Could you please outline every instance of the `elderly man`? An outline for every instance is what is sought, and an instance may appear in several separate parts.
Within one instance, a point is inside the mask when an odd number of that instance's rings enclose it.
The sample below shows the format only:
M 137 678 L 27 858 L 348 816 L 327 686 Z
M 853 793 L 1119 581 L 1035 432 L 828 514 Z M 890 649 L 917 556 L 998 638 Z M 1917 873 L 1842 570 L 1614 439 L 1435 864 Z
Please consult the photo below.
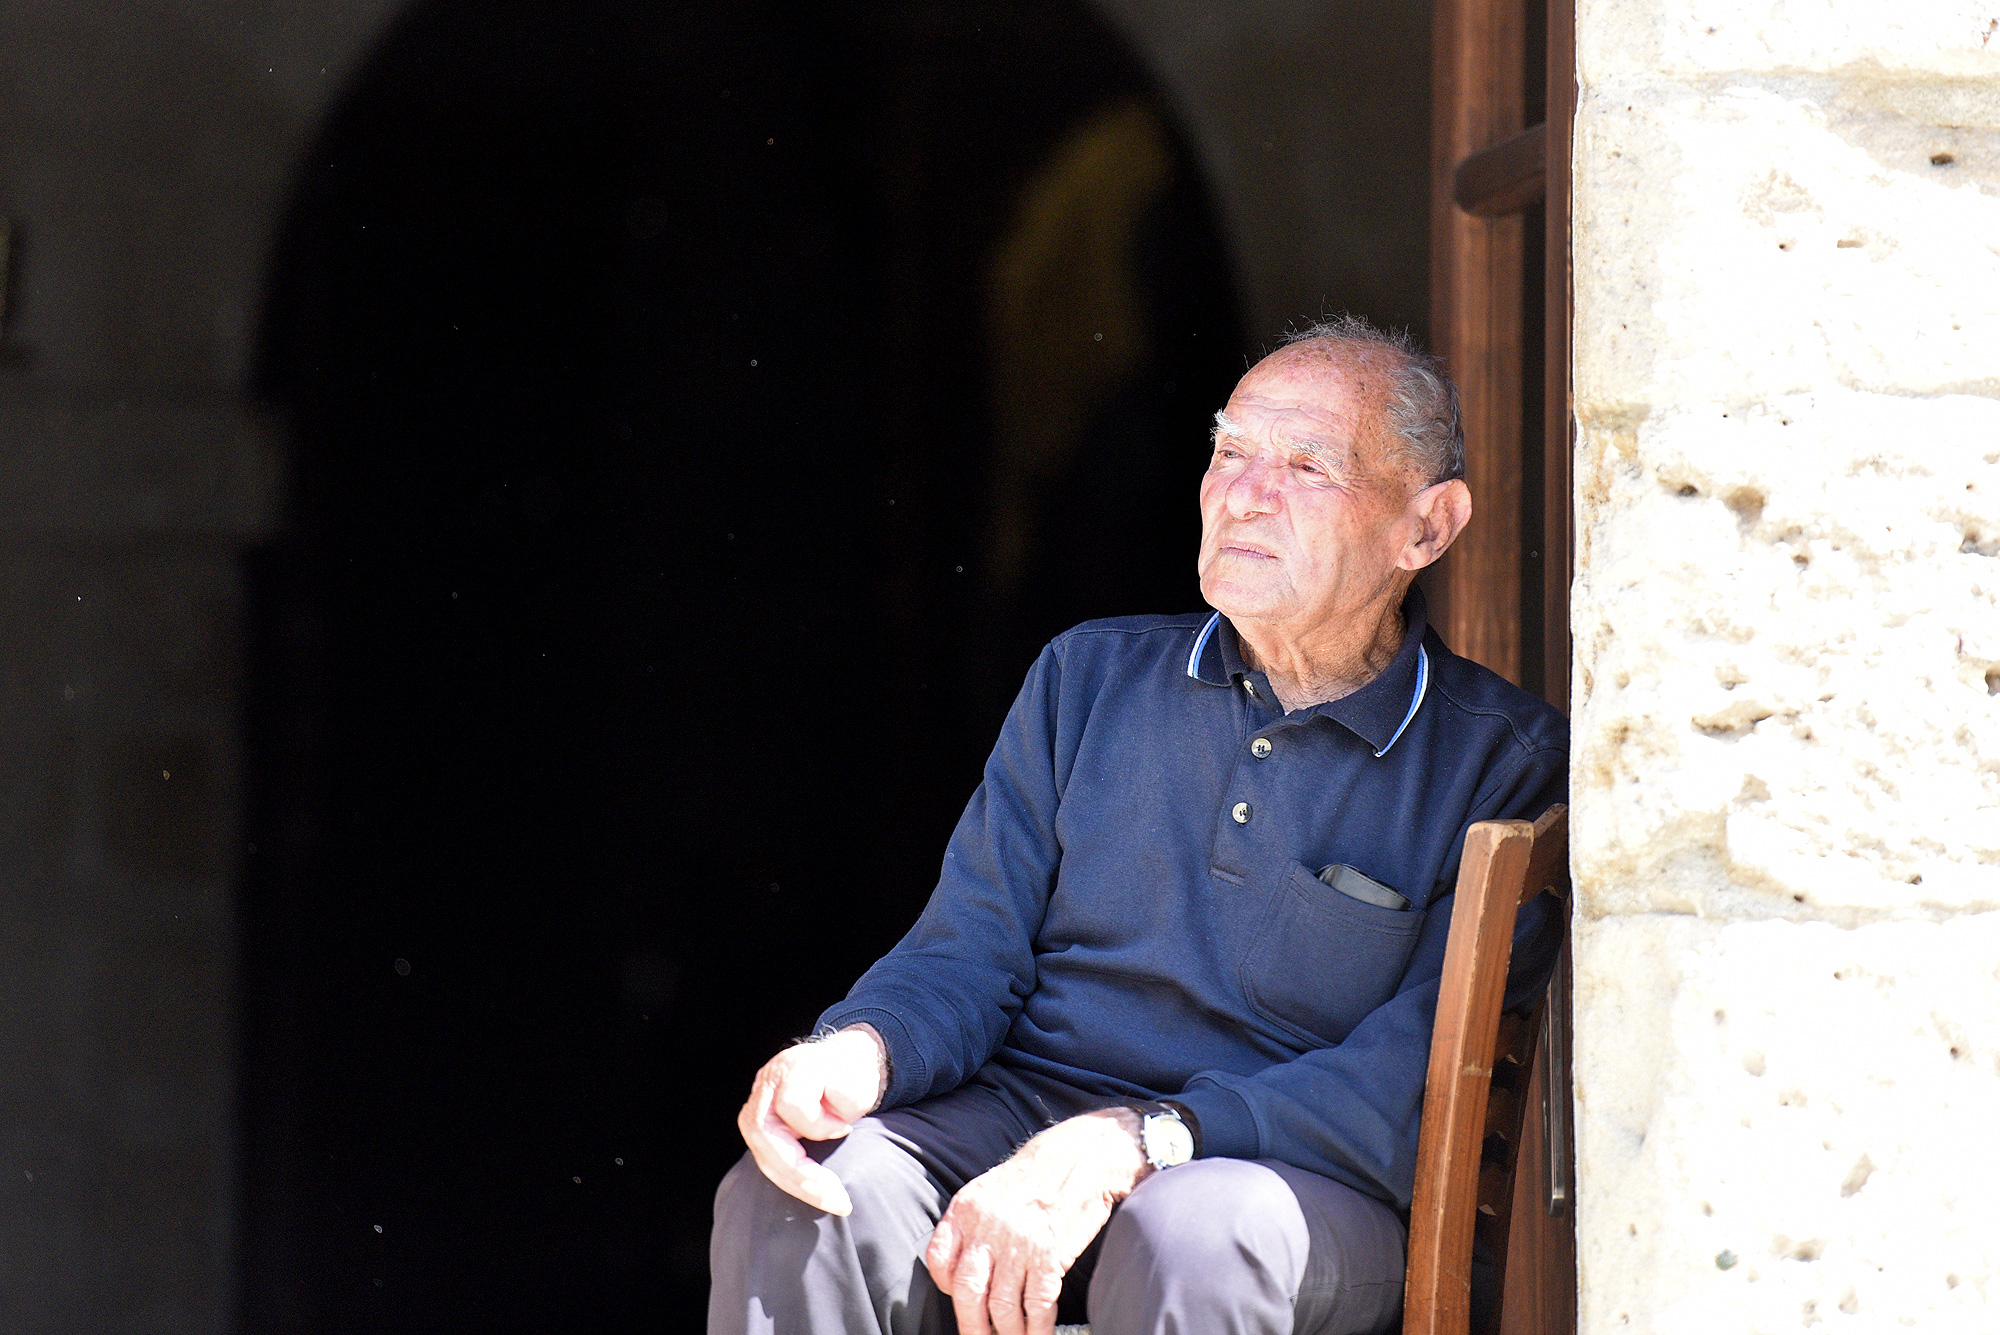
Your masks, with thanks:
M 738 1122 L 750 1150 L 717 1193 L 710 1332 L 1049 1332 L 1068 1279 L 1068 1306 L 1085 1296 L 1094 1332 L 1382 1332 L 1396 1321 L 1429 1036 L 1463 831 L 1476 820 L 1534 816 L 1564 796 L 1567 730 L 1557 712 L 1448 650 L 1428 624 L 1414 574 L 1439 558 L 1471 517 L 1456 396 L 1436 362 L 1397 338 L 1350 318 L 1313 328 L 1249 370 L 1217 419 L 1201 490 L 1200 586 L 1213 614 L 1088 622 L 1052 641 L 1032 668 L 946 854 L 940 884 L 912 931 L 820 1019 L 819 1038 L 776 1055 L 759 1073 Z M 1517 926 L 1516 992 L 1548 968 L 1557 924 L 1531 907 Z

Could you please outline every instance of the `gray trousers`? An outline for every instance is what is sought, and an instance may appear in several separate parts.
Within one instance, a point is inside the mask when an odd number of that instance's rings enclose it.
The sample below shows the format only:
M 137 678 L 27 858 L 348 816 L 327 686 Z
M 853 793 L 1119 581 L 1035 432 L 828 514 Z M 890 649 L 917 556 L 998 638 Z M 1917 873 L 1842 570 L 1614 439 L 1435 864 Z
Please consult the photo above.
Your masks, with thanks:
M 1042 1126 L 1105 1103 L 990 1065 L 971 1083 L 947 1094 L 864 1119 L 845 1139 L 807 1147 L 842 1179 L 855 1205 L 850 1217 L 829 1216 L 778 1190 L 746 1155 L 726 1176 L 716 1196 L 708 1335 L 935 1335 L 956 1330 L 951 1301 L 930 1280 L 921 1256 L 935 1225 L 960 1185 L 1003 1160 Z M 1149 1176 L 1119 1207 L 1065 1281 L 1062 1321 L 1089 1320 L 1094 1335 L 1368 1335 L 1389 1330 L 1400 1315 L 1407 1231 L 1390 1206 L 1341 1184 L 1278 1162 L 1205 1159 Z

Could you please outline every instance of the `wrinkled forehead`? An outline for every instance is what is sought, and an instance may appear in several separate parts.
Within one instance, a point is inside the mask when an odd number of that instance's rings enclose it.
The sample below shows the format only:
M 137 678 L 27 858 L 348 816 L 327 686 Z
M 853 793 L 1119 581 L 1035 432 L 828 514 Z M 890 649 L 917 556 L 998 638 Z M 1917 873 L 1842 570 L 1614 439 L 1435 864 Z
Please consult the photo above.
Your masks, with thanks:
M 1275 403 L 1255 397 L 1233 397 L 1229 405 L 1214 415 L 1214 433 L 1217 439 L 1231 439 L 1247 443 L 1269 443 L 1287 447 L 1308 449 L 1316 453 L 1352 453 L 1355 448 L 1355 433 L 1351 422 L 1304 405 Z
M 1217 435 L 1296 446 L 1311 446 L 1329 450 L 1354 451 L 1366 446 L 1375 436 L 1373 419 L 1379 414 L 1371 388 L 1354 368 L 1278 362 L 1275 356 L 1264 361 L 1245 375 L 1216 419 Z

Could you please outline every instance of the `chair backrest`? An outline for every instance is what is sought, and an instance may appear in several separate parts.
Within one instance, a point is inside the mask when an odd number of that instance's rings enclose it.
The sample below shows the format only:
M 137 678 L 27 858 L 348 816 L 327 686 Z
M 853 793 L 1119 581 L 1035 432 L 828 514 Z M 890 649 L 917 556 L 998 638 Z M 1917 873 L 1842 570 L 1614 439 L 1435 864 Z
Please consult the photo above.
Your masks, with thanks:
M 1517 909 L 1541 892 L 1566 899 L 1569 888 L 1566 808 L 1556 805 L 1536 821 L 1489 821 L 1469 827 L 1461 862 L 1429 1060 L 1410 1225 L 1403 1335 L 1470 1335 L 1471 1269 L 1475 1235 L 1491 1249 L 1498 1275 L 1504 1275 L 1514 1173 L 1539 1018 L 1501 1014 Z

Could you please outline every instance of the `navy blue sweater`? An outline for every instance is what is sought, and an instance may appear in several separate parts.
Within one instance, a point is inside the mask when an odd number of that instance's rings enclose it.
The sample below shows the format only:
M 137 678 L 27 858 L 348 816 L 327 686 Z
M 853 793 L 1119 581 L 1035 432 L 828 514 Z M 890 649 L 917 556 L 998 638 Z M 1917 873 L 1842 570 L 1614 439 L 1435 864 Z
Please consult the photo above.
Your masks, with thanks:
M 1464 830 L 1479 819 L 1532 818 L 1565 796 L 1567 731 L 1560 713 L 1449 650 L 1428 626 L 1420 593 L 1405 602 L 1408 632 L 1396 658 L 1378 678 L 1343 700 L 1286 714 L 1262 673 L 1247 670 L 1228 620 L 1219 616 L 1145 617 L 1086 623 L 1056 638 L 1036 660 L 946 852 L 940 883 L 912 931 L 821 1018 L 822 1027 L 871 1022 L 890 1048 L 887 1107 L 956 1088 L 991 1060 L 1112 1099 L 1173 1099 L 1197 1120 L 1202 1155 L 1278 1159 L 1408 1208 L 1431 1027 Z M 1561 927 L 1538 902 L 1520 915 L 1512 989 L 1517 998 L 1548 972 Z M 1405 895 L 1411 907 L 1398 911 L 1337 894 L 1314 873 L 1342 862 Z

